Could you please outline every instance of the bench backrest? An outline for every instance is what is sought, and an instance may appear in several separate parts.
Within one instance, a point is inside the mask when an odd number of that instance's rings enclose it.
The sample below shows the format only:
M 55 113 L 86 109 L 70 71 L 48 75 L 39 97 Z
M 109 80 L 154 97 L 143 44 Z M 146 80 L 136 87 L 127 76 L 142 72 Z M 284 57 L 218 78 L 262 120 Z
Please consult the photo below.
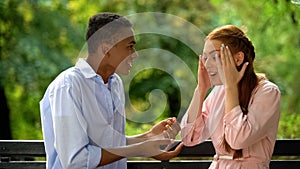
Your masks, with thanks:
M 43 140 L 0 140 L 0 169 L 16 169 L 21 168 L 36 169 L 40 169 L 45 168 L 45 158 L 40 161 L 36 161 L 36 157 L 44 157 L 46 156 L 44 148 Z M 211 160 L 215 152 L 211 141 L 208 141 L 192 147 L 184 147 L 178 157 L 181 157 L 180 161 L 176 159 L 169 161 L 159 161 L 147 160 L 131 161 L 129 158 L 128 165 L 128 169 L 151 169 L 155 168 L 176 169 L 191 168 L 189 169 L 198 168 L 208 168 L 211 162 Z M 300 169 L 300 140 L 277 140 L 276 142 L 272 160 L 270 164 L 270 169 Z M 180 141 L 177 140 L 175 144 L 179 144 Z

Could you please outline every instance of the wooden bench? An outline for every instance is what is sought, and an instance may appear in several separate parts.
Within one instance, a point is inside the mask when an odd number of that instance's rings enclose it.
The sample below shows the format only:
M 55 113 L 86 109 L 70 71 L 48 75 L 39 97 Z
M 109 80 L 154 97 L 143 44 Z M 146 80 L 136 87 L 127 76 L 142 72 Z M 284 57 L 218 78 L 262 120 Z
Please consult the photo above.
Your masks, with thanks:
M 44 145 L 42 140 L 0 140 L 0 169 L 18 169 L 22 168 L 33 169 L 44 169 L 46 165 L 45 162 L 45 154 Z M 184 147 L 178 157 L 175 158 L 169 161 L 157 161 L 148 159 L 144 160 L 133 161 L 129 159 L 128 162 L 128 169 L 183 169 L 187 168 L 191 169 L 198 168 L 196 169 L 208 168 L 211 163 L 213 155 L 216 154 L 210 140 L 193 147 Z M 275 149 L 273 155 L 270 165 L 270 169 L 300 169 L 300 139 L 295 140 L 277 140 L 275 145 Z M 175 143 L 178 144 L 179 140 Z

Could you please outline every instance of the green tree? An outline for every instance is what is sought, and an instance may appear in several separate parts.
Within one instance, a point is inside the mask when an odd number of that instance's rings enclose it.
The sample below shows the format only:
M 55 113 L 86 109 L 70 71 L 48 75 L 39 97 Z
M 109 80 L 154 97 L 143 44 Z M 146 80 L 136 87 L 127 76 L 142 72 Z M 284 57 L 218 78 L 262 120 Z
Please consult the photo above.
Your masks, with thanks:
M 79 51 L 77 47 L 81 45 L 83 37 L 78 32 L 80 31 L 70 21 L 68 12 L 63 5 L 53 2 L 49 3 L 42 1 L 33 2 L 12 0 L 1 1 L 0 7 L 1 23 L 1 37 L 0 42 L 1 46 L 0 71 L 1 86 L 5 89 L 5 95 L 0 95 L 4 100 L 8 99 L 8 103 L 10 111 L 11 123 L 13 138 L 32 139 L 41 138 L 41 133 L 39 111 L 39 101 L 49 82 L 62 70 L 72 65 L 72 56 Z

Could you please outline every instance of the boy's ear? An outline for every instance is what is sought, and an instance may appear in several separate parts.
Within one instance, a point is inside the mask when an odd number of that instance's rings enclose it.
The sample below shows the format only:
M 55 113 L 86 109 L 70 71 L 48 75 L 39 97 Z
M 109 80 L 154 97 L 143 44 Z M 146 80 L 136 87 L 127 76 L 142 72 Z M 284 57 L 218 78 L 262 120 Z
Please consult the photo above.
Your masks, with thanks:
M 102 44 L 98 46 L 98 53 L 103 55 L 103 56 L 107 54 L 109 52 L 109 48 L 110 49 L 108 44 L 104 43 L 102 43 Z
M 234 55 L 234 59 L 236 66 L 239 66 L 243 63 L 244 59 L 244 53 L 241 51 L 240 51 Z

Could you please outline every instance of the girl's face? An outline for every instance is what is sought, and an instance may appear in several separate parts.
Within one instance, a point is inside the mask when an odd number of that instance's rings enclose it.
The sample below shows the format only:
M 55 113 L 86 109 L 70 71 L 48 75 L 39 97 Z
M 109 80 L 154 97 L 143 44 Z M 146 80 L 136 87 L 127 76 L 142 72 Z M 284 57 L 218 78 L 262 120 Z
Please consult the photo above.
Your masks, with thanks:
M 212 85 L 221 85 L 223 84 L 220 78 L 220 75 L 218 71 L 217 64 L 217 57 L 220 57 L 220 50 L 222 42 L 217 40 L 206 40 L 203 51 L 203 53 L 200 59 L 202 59 L 202 61 L 206 68 Z

